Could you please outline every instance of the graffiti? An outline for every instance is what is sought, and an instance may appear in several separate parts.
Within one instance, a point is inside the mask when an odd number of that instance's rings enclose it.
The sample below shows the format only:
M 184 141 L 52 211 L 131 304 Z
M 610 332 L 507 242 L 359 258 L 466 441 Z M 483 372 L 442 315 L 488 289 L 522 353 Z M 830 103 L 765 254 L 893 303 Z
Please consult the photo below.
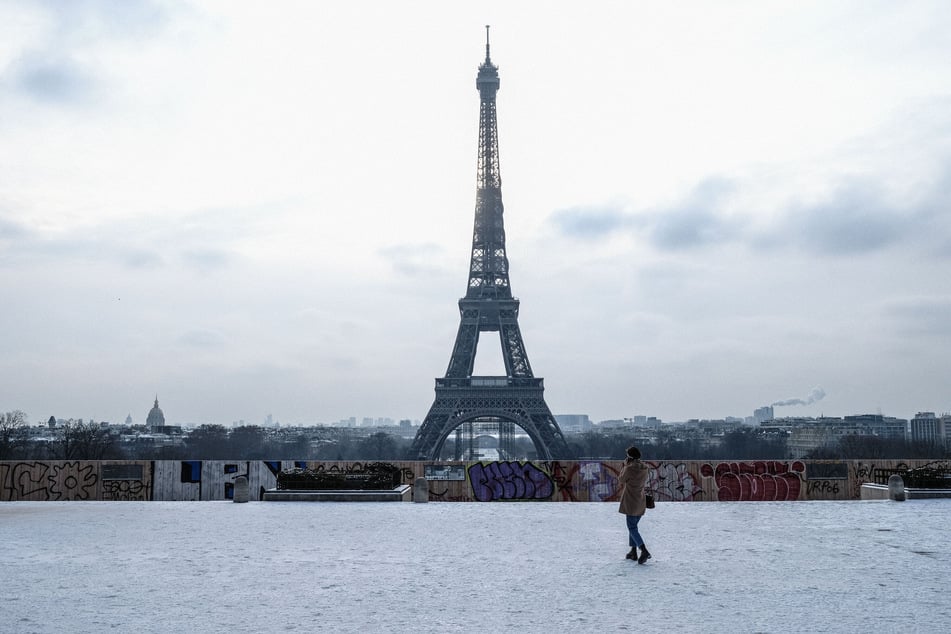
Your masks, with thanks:
M 319 463 L 309 469 L 317 473 L 325 472 L 329 473 L 362 474 L 369 473 L 368 469 L 372 466 L 390 463 L 370 462 L 355 462 L 342 465 L 334 464 L 327 466 L 325 464 Z M 400 467 L 401 484 L 412 484 L 415 479 L 415 474 L 412 469 L 405 467 Z M 307 468 L 305 463 L 295 463 L 300 468 Z
M 700 499 L 704 496 L 703 491 L 687 468 L 687 464 L 660 463 L 652 464 L 653 468 L 650 472 L 647 486 L 654 494 L 656 500 L 663 501 L 691 501 Z
M 807 486 L 807 494 L 810 499 L 814 497 L 823 497 L 838 494 L 840 489 L 838 480 L 809 480 Z
M 578 466 L 575 464 L 569 467 L 558 461 L 542 463 L 551 475 L 551 478 L 555 485 L 556 489 L 561 496 L 563 501 L 570 501 L 574 502 L 579 501 L 575 494 L 573 482 L 574 478 L 578 471 Z
M 294 466 L 340 475 L 364 473 L 373 461 L 347 462 L 158 460 L 154 461 L 0 461 L 0 500 L 232 500 L 236 477 L 247 476 L 252 499 L 263 499 L 263 492 L 277 486 L 277 474 Z M 921 466 L 925 460 L 883 460 L 867 461 L 766 461 L 708 462 L 694 461 L 652 462 L 647 486 L 660 501 L 827 500 L 861 499 L 861 484 L 881 480 L 886 471 Z M 394 462 L 402 484 L 412 484 L 417 476 L 430 475 L 429 499 L 435 501 L 471 501 L 530 500 L 582 502 L 617 501 L 619 460 L 557 460 L 532 462 L 507 461 L 455 464 L 448 480 L 437 479 L 448 474 L 446 463 Z
M 473 500 L 466 495 L 451 495 L 449 487 L 447 487 L 441 491 L 434 489 L 431 485 L 429 492 L 429 500 L 432 501 L 455 502 L 470 502 Z
M 97 499 L 97 490 L 98 476 L 95 471 L 97 463 L 88 463 L 81 465 L 79 461 L 51 463 L 27 462 L 0 465 L 0 499 L 9 500 L 82 500 Z
M 365 466 L 363 462 L 354 462 L 341 465 L 339 464 L 331 464 L 330 466 L 320 463 L 311 468 L 312 471 L 317 472 L 357 474 L 361 474 L 366 472 L 366 468 L 370 463 Z
M 550 498 L 554 491 L 554 485 L 550 477 L 531 463 L 507 462 L 502 461 L 486 463 L 474 463 L 467 468 L 474 497 L 479 501 L 510 500 L 540 500 Z
M 107 501 L 128 501 L 133 500 L 142 501 L 146 501 L 150 499 L 149 488 L 145 482 L 132 480 L 103 480 L 101 485 L 102 493 L 102 500 Z
M 861 486 L 865 483 L 871 482 L 875 468 L 874 464 L 867 464 L 859 462 L 853 464 L 852 468 L 853 472 L 853 476 L 850 480 L 851 496 L 854 499 L 861 497 Z
M 717 486 L 717 500 L 722 501 L 783 501 L 798 500 L 805 466 L 802 462 L 796 461 L 791 464 L 779 461 L 718 463 L 715 468 L 709 464 L 701 465 L 701 474 L 705 477 L 713 477 Z
M 365 465 L 360 462 L 354 462 L 342 465 L 336 464 L 329 465 L 329 467 L 324 464 L 320 463 L 314 466 L 311 470 L 317 472 L 340 473 L 345 473 L 360 474 L 366 471 Z
M 577 465 L 580 474 L 582 486 L 587 494 L 587 501 L 603 501 L 616 500 L 618 493 L 617 481 L 618 471 L 614 468 L 602 462 L 582 462 Z
M 94 464 L 88 463 L 82 466 L 76 461 L 53 465 L 48 479 L 50 483 L 49 490 L 51 498 L 55 500 L 84 500 L 95 499 L 95 490 L 98 478 L 94 471 Z
M 2 499 L 6 500 L 49 499 L 49 492 L 46 480 L 46 473 L 49 467 L 43 463 L 30 463 L 0 464 L 0 486 L 3 492 Z

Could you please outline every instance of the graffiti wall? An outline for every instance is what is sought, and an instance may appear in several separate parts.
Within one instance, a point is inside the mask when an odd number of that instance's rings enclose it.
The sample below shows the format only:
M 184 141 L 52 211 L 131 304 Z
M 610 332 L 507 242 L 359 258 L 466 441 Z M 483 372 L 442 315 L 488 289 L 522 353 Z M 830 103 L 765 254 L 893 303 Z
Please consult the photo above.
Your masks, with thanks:
M 153 471 L 151 462 L 83 461 L 10 461 L 0 463 L 0 501 L 31 500 L 71 501 L 76 500 L 152 500 Z
M 320 471 L 358 473 L 369 463 L 355 462 L 270 461 L 214 461 L 0 461 L 0 501 L 36 500 L 65 501 L 101 500 L 106 501 L 140 500 L 201 501 L 233 499 L 235 480 L 242 475 L 248 479 L 251 500 L 261 500 L 265 490 L 276 488 L 277 474 L 300 466 Z M 876 470 L 921 466 L 927 461 L 767 461 L 648 461 L 651 468 L 648 485 L 659 502 L 736 501 L 858 500 L 862 483 L 873 482 Z M 430 501 L 463 502 L 521 502 L 530 501 L 613 502 L 618 500 L 617 480 L 623 461 L 588 460 L 531 462 L 520 461 L 448 462 L 444 463 L 392 462 L 401 469 L 403 484 L 413 484 L 416 478 L 427 477 Z

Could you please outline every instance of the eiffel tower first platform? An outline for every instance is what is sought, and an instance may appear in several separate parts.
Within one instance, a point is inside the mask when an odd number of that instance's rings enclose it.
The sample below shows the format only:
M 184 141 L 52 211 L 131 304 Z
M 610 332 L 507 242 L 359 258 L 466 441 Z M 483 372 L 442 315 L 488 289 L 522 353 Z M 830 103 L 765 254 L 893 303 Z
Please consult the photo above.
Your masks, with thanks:
M 544 398 L 543 379 L 534 377 L 522 338 L 518 322 L 519 300 L 512 295 L 509 277 L 509 266 L 505 245 L 496 106 L 496 94 L 500 86 L 498 68 L 490 61 L 488 31 L 486 26 L 486 56 L 478 71 L 476 85 L 480 95 L 480 113 L 476 204 L 469 276 L 466 295 L 458 301 L 461 319 L 452 354 L 445 377 L 435 379 L 435 400 L 417 434 L 410 451 L 410 456 L 420 460 L 438 460 L 449 434 L 466 424 L 497 423 L 502 435 L 515 424 L 530 437 L 540 460 L 568 457 L 565 439 Z M 479 337 L 482 332 L 499 332 L 506 376 L 472 376 Z

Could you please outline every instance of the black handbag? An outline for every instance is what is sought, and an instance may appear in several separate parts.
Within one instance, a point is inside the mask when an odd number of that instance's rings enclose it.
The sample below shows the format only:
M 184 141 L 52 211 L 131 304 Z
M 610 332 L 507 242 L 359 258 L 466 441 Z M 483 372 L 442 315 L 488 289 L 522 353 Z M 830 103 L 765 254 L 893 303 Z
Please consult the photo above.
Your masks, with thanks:
M 645 506 L 647 509 L 651 509 L 655 508 L 655 502 L 654 497 L 652 493 L 647 493 L 645 496 Z

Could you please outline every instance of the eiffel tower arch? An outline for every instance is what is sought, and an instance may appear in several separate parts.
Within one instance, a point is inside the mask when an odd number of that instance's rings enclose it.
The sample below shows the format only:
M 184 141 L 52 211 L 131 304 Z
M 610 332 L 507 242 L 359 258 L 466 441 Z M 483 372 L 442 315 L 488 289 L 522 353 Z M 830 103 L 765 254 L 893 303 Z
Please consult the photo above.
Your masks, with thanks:
M 505 245 L 496 106 L 496 94 L 500 85 L 498 69 L 491 61 L 487 25 L 486 30 L 486 56 L 478 71 L 476 86 L 480 94 L 480 113 L 475 217 L 468 284 L 465 297 L 459 300 L 460 324 L 446 374 L 436 380 L 434 401 L 413 442 L 410 456 L 422 460 L 436 460 L 450 434 L 465 424 L 480 421 L 497 421 L 517 425 L 530 437 L 540 460 L 567 457 L 567 443 L 544 398 L 543 379 L 533 375 L 518 323 L 519 300 L 512 295 L 509 277 L 509 265 Z M 479 338 L 482 332 L 499 332 L 505 376 L 472 376 Z

